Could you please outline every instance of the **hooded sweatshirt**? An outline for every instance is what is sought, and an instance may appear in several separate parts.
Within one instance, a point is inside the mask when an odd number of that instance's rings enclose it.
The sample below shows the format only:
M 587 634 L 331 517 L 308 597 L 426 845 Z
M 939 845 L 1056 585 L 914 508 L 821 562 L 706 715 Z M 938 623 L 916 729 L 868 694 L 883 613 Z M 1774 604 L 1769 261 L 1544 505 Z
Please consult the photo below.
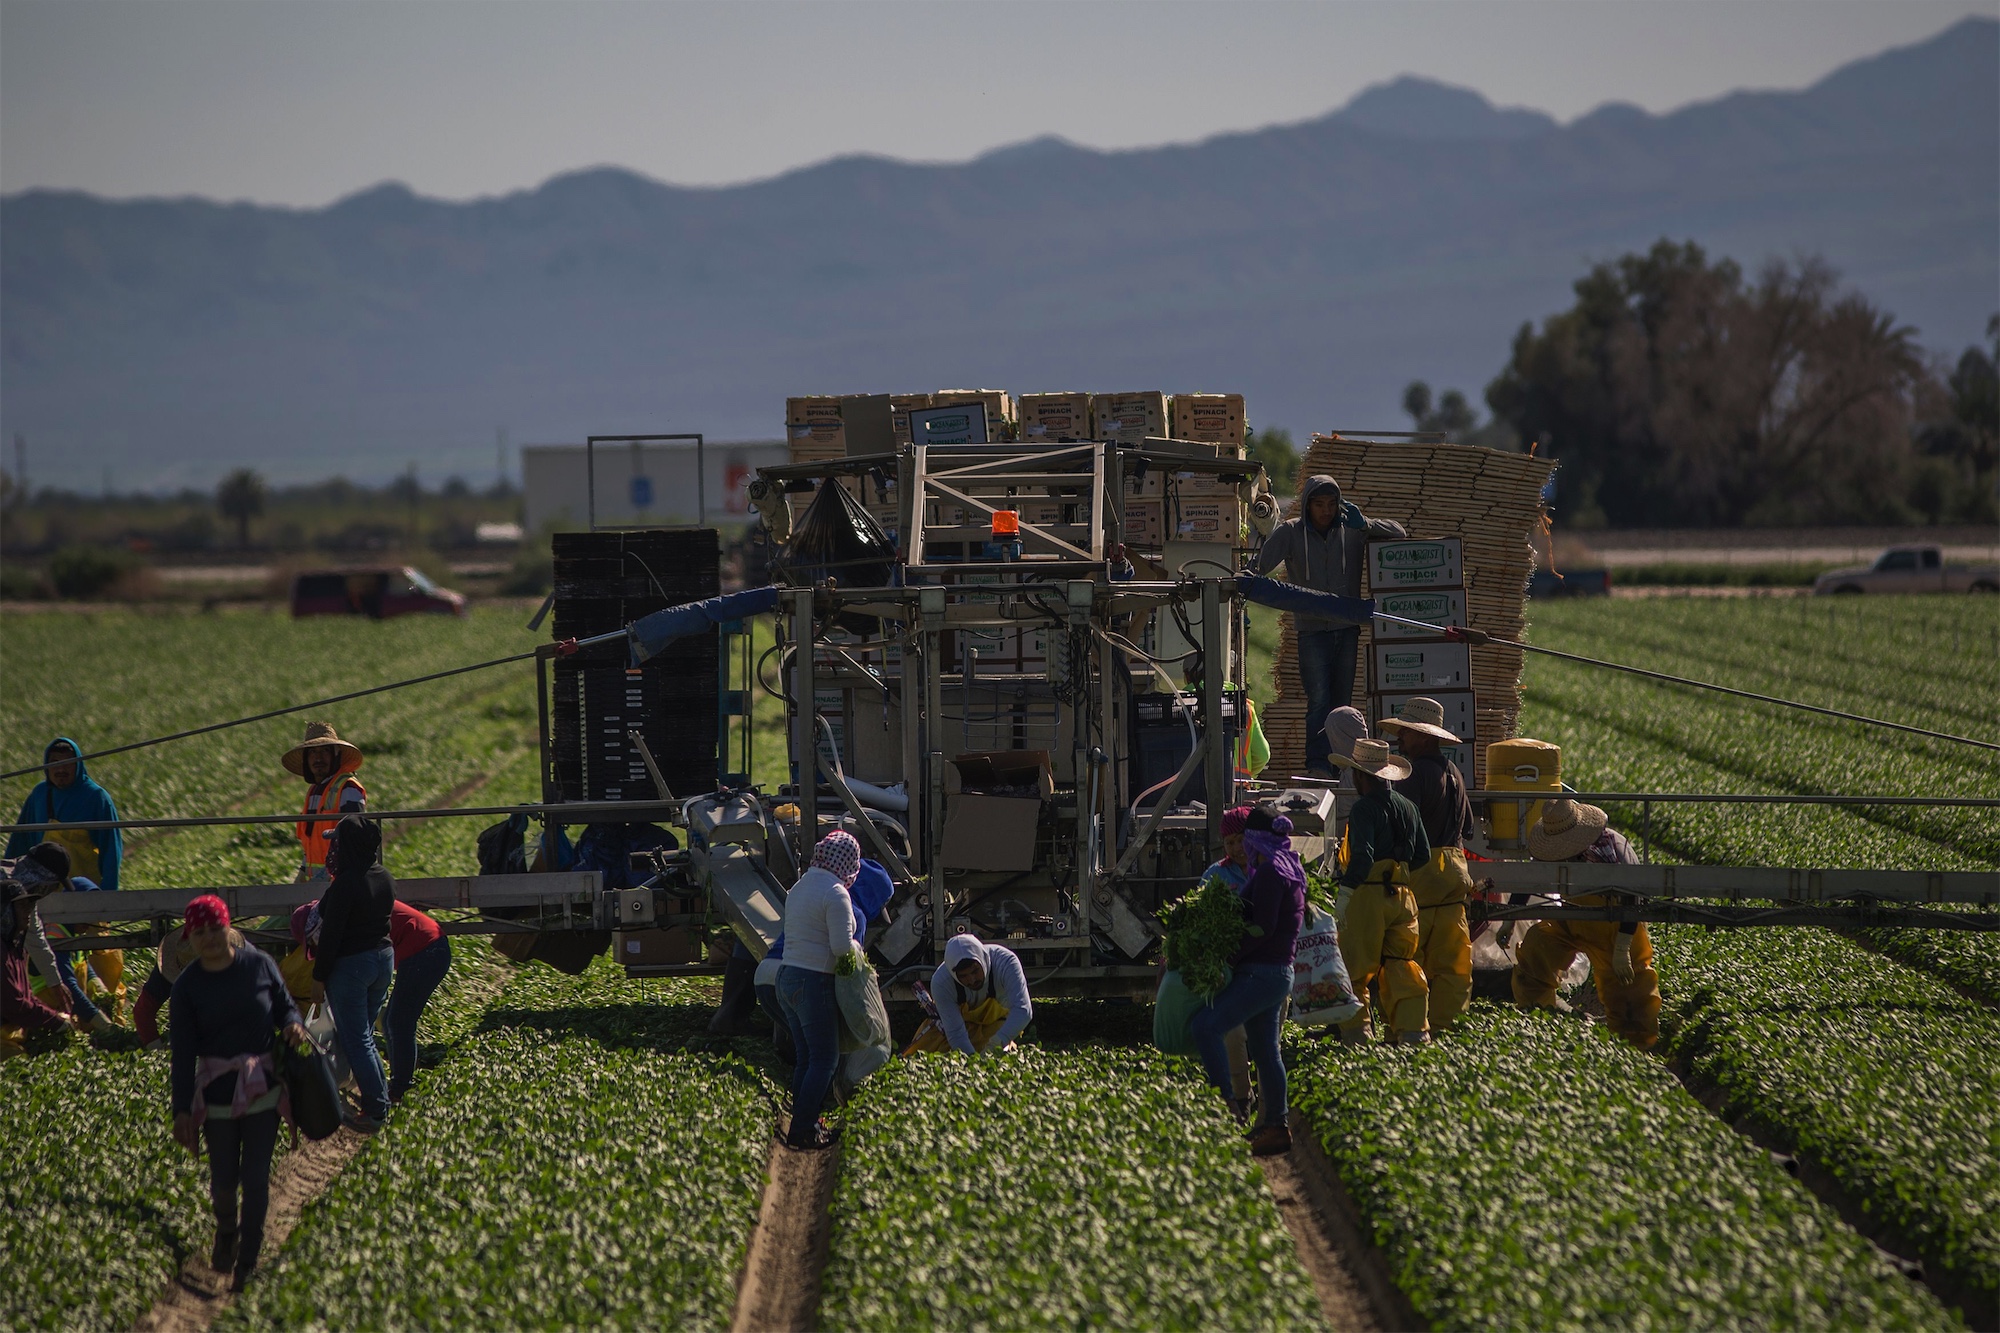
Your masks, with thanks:
M 1281 562 L 1287 567 L 1287 581 L 1298 586 L 1349 597 L 1359 597 L 1366 542 L 1370 539 L 1407 537 L 1404 527 L 1393 520 L 1365 518 L 1358 506 L 1342 500 L 1339 486 L 1329 475 L 1308 476 L 1302 488 L 1297 516 L 1279 524 L 1264 542 L 1257 558 L 1257 572 L 1267 574 Z M 1333 523 L 1325 530 L 1314 528 L 1309 518 L 1312 499 L 1317 495 L 1330 492 L 1337 508 Z M 1344 629 L 1359 623 L 1339 618 L 1299 616 L 1298 627 L 1302 632 Z
M 390 926 L 394 900 L 394 879 L 378 861 L 382 841 L 379 826 L 355 813 L 341 818 L 335 843 L 335 875 L 318 903 L 322 925 L 314 958 L 313 978 L 321 983 L 327 982 L 341 958 L 391 947 Z
M 90 777 L 80 757 L 76 762 L 76 777 L 68 787 L 57 787 L 46 777 L 31 790 L 15 823 L 84 822 L 116 820 L 119 815 L 110 794 Z M 4 851 L 8 858 L 24 855 L 30 847 L 48 839 L 62 843 L 71 854 L 72 876 L 86 877 L 105 890 L 118 890 L 123 841 L 119 829 L 86 831 L 13 832 Z M 58 745 L 67 746 L 74 755 L 82 756 L 82 747 L 68 737 L 57 737 L 44 749 L 45 764 Z
M 1017 954 L 1001 945 L 988 944 L 969 934 L 960 934 L 947 941 L 944 960 L 934 972 L 930 989 L 938 1011 L 938 1023 L 953 1049 L 968 1056 L 980 1053 L 974 1049 L 960 1006 L 975 1007 L 989 996 L 997 998 L 1007 1011 L 1004 1021 L 983 1049 L 999 1054 L 1032 1020 L 1032 1004 L 1022 965 Z M 978 991 L 968 991 L 954 975 L 954 969 L 968 960 L 980 963 L 986 975 Z

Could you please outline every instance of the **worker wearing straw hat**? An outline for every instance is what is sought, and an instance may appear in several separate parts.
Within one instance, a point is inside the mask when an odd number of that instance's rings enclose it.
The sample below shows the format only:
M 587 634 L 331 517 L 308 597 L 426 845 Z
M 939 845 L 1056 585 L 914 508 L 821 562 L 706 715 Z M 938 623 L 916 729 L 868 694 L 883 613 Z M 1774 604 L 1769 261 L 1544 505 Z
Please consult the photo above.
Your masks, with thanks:
M 1411 868 L 1410 885 L 1419 917 L 1417 957 L 1429 987 L 1428 1020 L 1432 1033 L 1446 1029 L 1468 1006 L 1472 987 L 1471 941 L 1466 905 L 1473 887 L 1463 847 L 1473 830 L 1471 807 L 1462 771 L 1440 752 L 1442 744 L 1459 744 L 1459 738 L 1444 726 L 1444 709 L 1438 701 L 1419 696 L 1408 701 L 1397 716 L 1381 720 L 1382 731 L 1395 735 L 1400 753 L 1411 762 L 1412 776 L 1396 783 L 1396 790 L 1411 800 L 1420 814 L 1430 846 L 1430 858 L 1421 866 Z
M 1386 741 L 1358 738 L 1349 757 L 1332 755 L 1334 765 L 1352 770 L 1361 794 L 1349 815 L 1340 848 L 1338 882 L 1351 890 L 1338 941 L 1356 996 L 1366 1004 L 1371 986 L 1393 1042 L 1427 1042 L 1427 978 L 1416 960 L 1419 916 L 1409 883 L 1411 868 L 1424 865 L 1430 858 L 1429 844 L 1418 809 L 1390 785 L 1411 775 L 1409 762 L 1391 753 Z M 1340 1027 L 1343 1041 L 1367 1040 L 1368 1011 L 1364 1009 Z
M 1648 934 L 1644 923 L 1545 919 L 1528 931 L 1520 947 L 1512 978 L 1513 995 L 1521 1008 L 1549 1008 L 1567 1012 L 1569 1007 L 1556 993 L 1558 980 L 1579 951 L 1588 957 L 1610 1028 L 1642 1049 L 1657 1042 L 1662 1002 Z M 1609 826 L 1605 810 L 1563 798 L 1546 803 L 1540 819 L 1526 834 L 1527 849 L 1536 860 L 1637 864 L 1630 843 Z M 1602 893 L 1568 897 L 1571 906 L 1616 906 L 1625 900 L 1622 894 Z
M 364 760 L 359 747 L 339 738 L 332 724 L 315 721 L 307 724 L 303 741 L 283 755 L 283 767 L 308 783 L 301 821 L 295 826 L 303 855 L 297 882 L 326 878 L 326 835 L 344 815 L 366 810 L 366 790 L 354 775 Z

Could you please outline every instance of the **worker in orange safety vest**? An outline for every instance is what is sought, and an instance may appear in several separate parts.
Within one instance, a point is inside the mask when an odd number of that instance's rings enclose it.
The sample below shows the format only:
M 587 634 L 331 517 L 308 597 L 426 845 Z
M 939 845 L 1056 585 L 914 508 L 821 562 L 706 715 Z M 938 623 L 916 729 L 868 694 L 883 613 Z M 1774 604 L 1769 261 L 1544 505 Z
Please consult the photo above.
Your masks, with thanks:
M 301 863 L 296 882 L 326 878 L 326 834 L 344 814 L 366 810 L 366 790 L 354 774 L 364 761 L 360 748 L 338 737 L 331 723 L 308 722 L 303 742 L 283 755 L 282 766 L 308 783 L 301 821 L 295 826 L 301 849 Z

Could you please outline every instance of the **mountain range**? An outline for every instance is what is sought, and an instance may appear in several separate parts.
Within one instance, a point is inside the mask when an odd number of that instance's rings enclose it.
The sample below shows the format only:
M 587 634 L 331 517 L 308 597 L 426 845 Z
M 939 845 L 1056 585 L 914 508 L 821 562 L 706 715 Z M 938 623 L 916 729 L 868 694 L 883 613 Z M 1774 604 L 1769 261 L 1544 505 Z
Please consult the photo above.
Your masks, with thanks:
M 786 395 L 950 388 L 1242 391 L 1254 426 L 1395 429 L 1402 386 L 1415 377 L 1477 393 L 1502 365 L 1518 326 L 1563 308 L 1586 266 L 1672 236 L 1744 263 L 1816 253 L 1944 356 L 1978 338 L 2000 299 L 2000 23 L 1969 18 L 1925 42 L 1849 64 L 1801 92 L 1742 92 L 1661 115 L 1610 104 L 1567 124 L 1416 77 L 1376 86 L 1326 117 L 1167 147 L 1105 152 L 1046 137 L 941 166 L 854 155 L 729 188 L 675 188 L 614 167 L 579 171 L 506 196 L 449 203 L 388 183 L 315 210 L 34 190 L 0 198 L 0 431 L 27 437 L 37 483 L 148 489 L 211 482 L 227 467 L 253 464 L 275 479 L 382 478 L 415 462 L 425 478 L 490 476 L 496 425 L 518 442 L 636 431 L 702 431 L 714 439 L 779 437 Z

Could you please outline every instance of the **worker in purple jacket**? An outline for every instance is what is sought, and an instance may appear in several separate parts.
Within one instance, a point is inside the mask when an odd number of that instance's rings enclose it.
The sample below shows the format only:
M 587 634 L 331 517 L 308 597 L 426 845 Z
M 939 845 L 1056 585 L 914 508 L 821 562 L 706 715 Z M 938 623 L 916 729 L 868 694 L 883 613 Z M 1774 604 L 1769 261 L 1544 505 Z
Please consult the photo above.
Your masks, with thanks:
M 1230 1075 L 1225 1036 L 1241 1025 L 1257 1076 L 1261 1102 L 1259 1122 L 1249 1135 L 1253 1155 L 1270 1156 L 1290 1150 L 1286 1076 L 1279 1047 L 1281 1013 L 1292 986 L 1297 943 L 1304 916 L 1306 885 L 1304 869 L 1289 844 L 1292 821 L 1258 806 L 1247 818 L 1242 837 L 1251 875 L 1243 896 L 1248 925 L 1241 946 L 1231 961 L 1232 980 L 1193 1020 L 1190 1028 L 1208 1078 L 1226 1099 L 1230 1094 Z

